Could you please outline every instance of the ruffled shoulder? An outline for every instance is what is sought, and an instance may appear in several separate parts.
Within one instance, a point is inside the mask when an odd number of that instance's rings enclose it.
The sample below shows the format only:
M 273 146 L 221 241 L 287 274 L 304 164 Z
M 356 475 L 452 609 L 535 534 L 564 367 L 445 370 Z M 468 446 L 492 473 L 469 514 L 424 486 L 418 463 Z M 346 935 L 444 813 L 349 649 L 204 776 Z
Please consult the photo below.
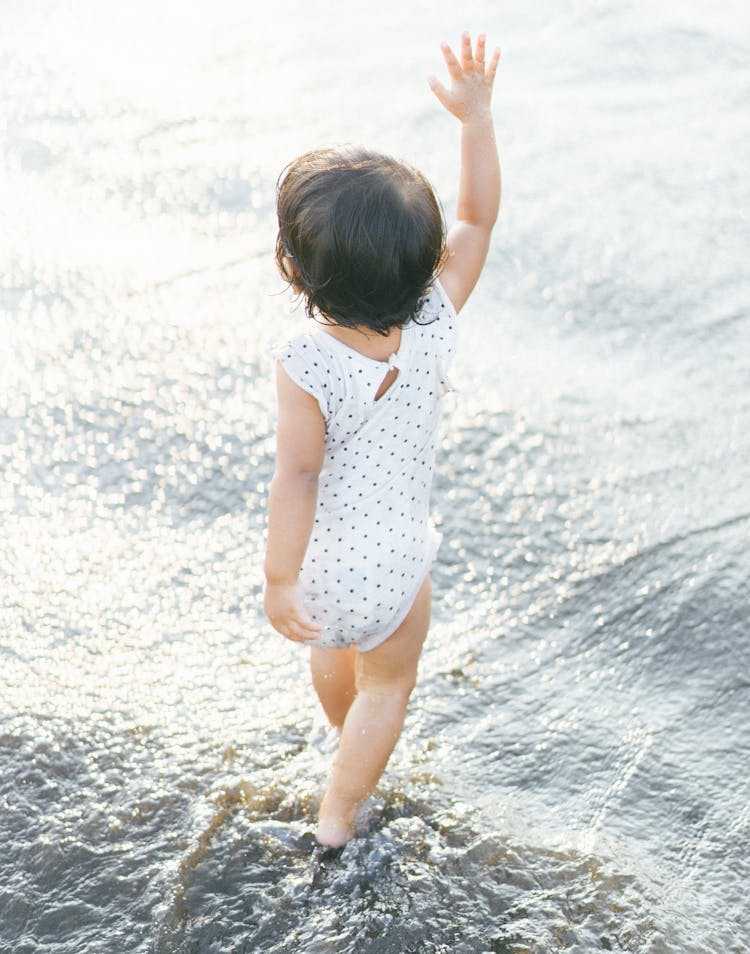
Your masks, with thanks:
M 433 342 L 437 356 L 439 373 L 443 390 L 454 390 L 453 384 L 449 381 L 458 345 L 458 320 L 456 310 L 439 281 L 436 281 L 427 294 L 415 323 L 423 328 L 422 334 Z
M 326 424 L 331 417 L 332 379 L 330 365 L 326 355 L 321 351 L 313 335 L 303 334 L 292 339 L 284 344 L 272 349 L 272 356 L 279 361 L 284 370 L 294 383 L 313 396 L 317 401 Z

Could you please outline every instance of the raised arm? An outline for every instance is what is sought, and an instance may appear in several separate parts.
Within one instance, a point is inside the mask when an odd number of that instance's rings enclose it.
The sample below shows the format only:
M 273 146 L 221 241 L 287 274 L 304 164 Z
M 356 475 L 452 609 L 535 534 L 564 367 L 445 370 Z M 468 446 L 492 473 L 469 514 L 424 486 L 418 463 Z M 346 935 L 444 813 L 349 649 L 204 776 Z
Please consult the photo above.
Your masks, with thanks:
M 428 79 L 431 88 L 443 106 L 461 122 L 461 163 L 456 220 L 449 230 L 447 238 L 448 257 L 440 275 L 440 281 L 457 311 L 461 309 L 475 286 L 484 265 L 489 247 L 491 233 L 498 215 L 501 190 L 501 177 L 490 102 L 495 75 L 501 52 L 495 48 L 488 65 L 485 61 L 486 37 L 480 34 L 473 54 L 469 34 L 464 32 L 461 41 L 460 62 L 446 42 L 441 47 L 451 82 L 449 89 L 433 76 Z
M 301 643 L 318 635 L 321 628 L 311 622 L 303 607 L 298 575 L 312 531 L 317 500 L 318 477 L 323 461 L 325 425 L 318 405 L 313 397 L 293 382 L 279 364 L 277 371 L 278 415 L 276 465 L 269 492 L 268 537 L 265 561 L 266 583 L 264 609 L 273 627 L 288 639 Z

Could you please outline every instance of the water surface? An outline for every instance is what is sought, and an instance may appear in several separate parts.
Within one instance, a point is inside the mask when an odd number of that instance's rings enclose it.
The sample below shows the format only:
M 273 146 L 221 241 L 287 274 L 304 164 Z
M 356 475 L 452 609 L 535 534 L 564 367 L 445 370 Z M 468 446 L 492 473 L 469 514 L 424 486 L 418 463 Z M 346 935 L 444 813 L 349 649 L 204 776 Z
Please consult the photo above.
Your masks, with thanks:
M 748 15 L 740 3 L 537 3 L 524 10 L 507 3 L 383 5 L 376 16 L 359 4 L 131 3 L 125 8 L 78 1 L 3 5 L 0 218 L 2 680 L 0 684 L 0 942 L 15 954 L 282 952 L 633 952 L 700 954 L 749 951 L 748 783 L 750 706 L 747 648 L 750 503 L 748 196 Z M 274 406 L 270 345 L 305 325 L 273 271 L 273 185 L 282 166 L 300 151 L 328 142 L 360 141 L 414 161 L 434 180 L 450 218 L 455 203 L 458 133 L 423 81 L 439 65 L 438 41 L 484 27 L 505 49 L 494 102 L 506 184 L 502 214 L 485 275 L 463 316 L 459 385 L 448 416 L 433 500 L 444 539 L 434 577 L 434 619 L 405 732 L 369 811 L 367 831 L 332 865 L 315 861 L 312 832 L 329 756 L 316 742 L 319 714 L 307 682 L 305 653 L 272 634 L 260 608 L 265 497 L 272 469 Z

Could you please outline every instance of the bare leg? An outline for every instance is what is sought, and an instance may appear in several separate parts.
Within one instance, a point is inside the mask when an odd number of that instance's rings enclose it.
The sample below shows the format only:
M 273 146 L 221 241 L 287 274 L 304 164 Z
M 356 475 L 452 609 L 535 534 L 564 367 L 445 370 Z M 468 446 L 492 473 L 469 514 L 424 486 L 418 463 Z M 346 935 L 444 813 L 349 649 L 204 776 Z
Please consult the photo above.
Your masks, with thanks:
M 347 713 L 356 695 L 355 680 L 356 648 L 340 649 L 311 646 L 310 665 L 313 684 L 325 713 L 331 725 L 339 729 L 343 726 Z
M 335 762 L 331 781 L 320 808 L 317 840 L 324 845 L 338 848 L 352 838 L 354 818 L 359 805 L 372 792 L 380 778 L 401 732 L 409 698 L 415 683 L 419 657 L 429 624 L 430 608 L 430 581 L 427 577 L 408 615 L 396 632 L 377 648 L 357 655 L 357 693 L 344 722 L 341 740 Z

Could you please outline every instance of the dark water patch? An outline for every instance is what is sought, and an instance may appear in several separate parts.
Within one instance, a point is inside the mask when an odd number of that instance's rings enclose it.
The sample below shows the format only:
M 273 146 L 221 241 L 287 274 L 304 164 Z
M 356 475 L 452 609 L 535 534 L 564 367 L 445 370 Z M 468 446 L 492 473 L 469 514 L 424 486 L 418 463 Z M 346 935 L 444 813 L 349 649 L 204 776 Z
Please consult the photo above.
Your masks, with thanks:
M 279 793 L 274 801 L 242 787 L 224 799 L 194 849 L 181 864 L 173 900 L 163 918 L 152 951 L 173 954 L 222 951 L 307 952 L 359 951 L 382 954 L 401 952 L 513 952 L 561 949 L 645 950 L 644 941 L 659 936 L 637 877 L 619 874 L 611 863 L 576 851 L 548 850 L 475 829 L 472 819 L 447 807 L 436 789 L 428 803 L 424 787 L 418 800 L 393 789 L 370 810 L 366 832 L 353 840 L 337 858 L 325 859 L 314 847 L 311 816 Z
M 741 494 L 709 494 L 718 463 L 687 457 L 675 438 L 673 456 L 665 455 L 676 421 L 667 415 L 618 433 L 619 445 L 596 439 L 610 428 L 607 419 L 592 420 L 584 406 L 547 429 L 512 412 L 480 416 L 454 430 L 446 449 L 448 479 L 439 478 L 438 499 L 446 539 L 436 574 L 447 596 L 435 615 L 450 628 L 443 647 L 434 649 L 443 666 L 428 673 L 417 705 L 435 741 L 435 759 L 446 775 L 476 798 L 480 791 L 505 819 L 504 802 L 515 805 L 526 824 L 585 831 L 639 859 L 644 853 L 654 862 L 648 874 L 635 862 L 670 924 L 632 941 L 635 950 L 745 950 L 738 941 L 744 917 L 741 894 L 746 862 L 741 841 L 724 833 L 746 830 L 749 787 L 741 766 L 750 751 L 746 632 L 750 608 L 743 586 L 748 520 Z M 726 902 L 732 910 L 723 925 L 702 924 L 694 912 L 719 908 Z M 634 454 L 630 441 L 658 433 L 659 454 Z M 659 500 L 671 509 L 654 509 Z
M 45 952 L 137 950 L 138 937 L 143 938 L 149 912 L 158 899 L 157 877 L 162 863 L 180 840 L 179 821 L 189 801 L 189 793 L 174 782 L 161 784 L 154 769 L 159 753 L 146 736 L 129 733 L 124 739 L 119 732 L 93 725 L 49 722 L 38 726 L 33 733 L 19 723 L 17 731 L 7 731 L 0 739 L 0 758 L 6 769 L 0 782 L 0 801 L 3 807 L 0 829 L 5 847 L 0 864 L 0 939 L 9 949 Z

